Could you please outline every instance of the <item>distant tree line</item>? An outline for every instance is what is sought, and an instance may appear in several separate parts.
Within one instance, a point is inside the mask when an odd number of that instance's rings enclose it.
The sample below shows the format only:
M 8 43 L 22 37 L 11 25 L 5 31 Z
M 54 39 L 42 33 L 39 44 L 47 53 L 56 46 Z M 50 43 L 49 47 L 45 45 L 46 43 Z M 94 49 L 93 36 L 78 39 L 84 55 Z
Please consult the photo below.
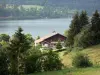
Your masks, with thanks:
M 0 7 L 0 17 L 8 18 L 9 19 L 10 18 L 15 19 L 13 18 L 18 19 L 30 19 L 45 18 L 61 18 L 64 17 L 62 18 L 72 16 L 75 12 L 75 11 L 67 9 L 69 8 L 55 7 L 49 6 L 40 8 L 36 7 L 25 8 L 25 7 L 17 5 L 13 5 L 9 8 L 6 8 Z
M 75 15 L 73 18 L 73 19 L 70 25 L 70 29 L 68 30 L 67 35 L 68 38 L 66 42 L 66 46 L 73 47 L 80 47 L 85 48 L 92 45 L 100 44 L 100 13 L 96 10 L 94 14 L 93 14 L 91 18 L 88 17 L 86 11 L 82 11 L 81 14 L 77 13 Z
M 96 9 L 100 10 L 99 8 L 100 6 L 100 1 L 98 0 L 86 0 L 88 1 L 80 0 L 81 1 L 77 0 L 69 0 L 71 1 L 67 0 L 0 0 L 0 4 L 3 4 L 5 7 L 5 4 L 9 4 L 20 5 L 34 5 L 47 6 L 60 7 L 65 7 L 71 9 L 76 9 L 80 11 L 80 10 L 84 9 L 89 13 L 87 14 L 92 15 L 92 12 L 96 10 L 94 9 Z

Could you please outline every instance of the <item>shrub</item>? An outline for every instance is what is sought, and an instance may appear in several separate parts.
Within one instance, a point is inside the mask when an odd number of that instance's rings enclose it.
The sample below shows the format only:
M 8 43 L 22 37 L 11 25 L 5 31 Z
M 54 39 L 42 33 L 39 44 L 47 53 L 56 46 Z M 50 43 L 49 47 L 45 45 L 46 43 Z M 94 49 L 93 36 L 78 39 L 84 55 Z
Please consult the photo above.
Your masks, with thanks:
M 38 59 L 37 64 L 38 71 L 46 71 L 59 70 L 61 69 L 63 65 L 62 64 L 59 58 L 58 54 L 54 53 L 56 52 L 49 51 L 46 55 L 44 55 Z
M 60 49 L 58 50 L 62 49 L 62 46 L 59 40 L 58 43 L 56 45 L 56 49 Z
M 26 59 L 25 62 L 25 72 L 28 74 L 33 73 L 38 71 L 37 67 L 35 67 L 39 64 L 36 65 L 36 62 L 41 55 L 41 51 L 37 48 L 39 47 L 32 47 L 32 49 L 30 49 L 27 53 Z
M 25 62 L 25 67 L 26 65 L 25 69 L 25 72 L 28 74 L 32 73 L 37 72 L 36 66 L 36 62 L 39 56 L 37 55 L 30 55 L 32 56 L 28 56 Z
M 66 50 L 69 52 L 70 52 L 74 49 L 73 48 L 72 46 L 68 46 L 67 48 L 66 46 Z
M 6 54 L 0 50 L 0 75 L 9 75 L 8 67 L 8 63 Z
M 0 34 L 0 41 L 3 41 L 1 40 L 8 42 L 10 38 L 10 36 L 6 34 Z
M 27 57 L 26 55 L 25 65 L 25 69 L 27 74 L 33 73 L 36 72 L 49 71 L 56 70 L 60 70 L 62 67 L 63 66 L 59 58 L 58 53 L 57 55 L 54 51 L 53 53 L 52 50 L 48 50 L 50 51 L 48 53 L 44 53 L 42 54 L 39 50 L 35 48 L 34 50 L 34 48 L 29 51 Z
M 79 68 L 83 68 L 92 66 L 92 64 L 89 59 L 87 55 L 81 53 L 77 53 L 75 57 L 73 58 L 72 65 L 75 67 Z

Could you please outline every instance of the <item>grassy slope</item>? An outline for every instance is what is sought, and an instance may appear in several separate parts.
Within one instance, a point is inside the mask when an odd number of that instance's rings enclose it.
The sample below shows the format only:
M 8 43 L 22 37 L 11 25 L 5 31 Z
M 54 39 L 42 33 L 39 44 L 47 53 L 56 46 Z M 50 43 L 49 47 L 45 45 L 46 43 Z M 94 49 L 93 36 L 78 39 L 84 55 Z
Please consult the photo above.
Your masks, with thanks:
M 100 75 L 100 67 L 92 67 L 88 68 L 81 68 L 77 69 L 73 68 L 63 70 L 57 71 L 45 72 L 41 73 L 29 74 L 30 75 Z M 94 64 L 100 64 L 100 45 L 95 45 L 97 46 L 93 46 L 89 48 L 85 49 L 79 52 L 81 52 L 86 53 Z M 72 56 L 76 54 L 76 52 L 74 51 L 72 52 L 71 52 L 65 55 L 62 55 L 66 52 L 61 52 L 60 55 L 61 59 L 62 57 L 62 62 L 63 62 L 65 66 L 69 67 L 73 66 L 71 65 L 72 61 Z
M 99 64 L 100 66 L 100 45 L 95 45 L 97 46 L 93 46 L 85 49 L 79 52 L 81 52 L 87 54 L 92 62 L 93 62 L 94 65 L 98 65 Z M 62 57 L 62 64 L 63 62 L 65 66 L 70 67 L 72 66 L 71 62 L 72 64 L 72 56 L 77 53 L 74 51 L 72 52 L 67 54 L 63 56 Z
M 66 69 L 58 71 L 52 71 L 40 73 L 28 74 L 31 75 L 100 75 L 100 68 L 84 68 L 82 69 Z

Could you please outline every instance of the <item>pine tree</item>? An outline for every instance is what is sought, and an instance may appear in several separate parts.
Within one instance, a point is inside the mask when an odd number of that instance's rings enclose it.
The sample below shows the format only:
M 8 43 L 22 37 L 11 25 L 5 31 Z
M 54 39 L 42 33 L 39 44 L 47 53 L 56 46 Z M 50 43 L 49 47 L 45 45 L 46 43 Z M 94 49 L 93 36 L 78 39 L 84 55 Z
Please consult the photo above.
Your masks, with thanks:
M 97 32 L 100 31 L 100 15 L 98 11 L 99 10 L 96 10 L 92 17 L 91 21 L 92 27 L 91 29 L 93 29 L 91 30 Z
M 86 11 L 82 11 L 79 18 L 80 18 L 80 31 L 85 25 L 89 24 L 88 16 L 87 15 Z
M 89 41 L 91 35 L 89 35 L 90 31 L 89 33 L 91 25 L 89 23 L 88 17 L 86 11 L 82 11 L 79 17 L 80 21 L 80 32 L 76 37 L 75 35 L 74 42 L 74 47 L 85 47 L 89 46 L 90 42 L 89 44 L 90 39 Z M 87 42 L 87 40 L 88 40 L 88 41 Z
M 24 70 L 25 66 L 24 67 L 24 62 L 23 62 L 25 58 L 25 52 L 30 48 L 30 44 L 27 40 L 25 36 L 22 32 L 23 31 L 22 28 L 19 27 L 18 29 L 13 36 L 9 43 L 9 47 L 8 48 L 9 52 L 9 56 L 11 64 L 11 75 L 20 75 L 21 73 L 24 74 Z
M 85 48 L 89 46 L 99 44 L 100 42 L 100 15 L 97 10 L 96 10 L 91 19 L 91 24 L 85 25 L 82 29 L 80 33 L 76 36 L 74 40 L 76 40 L 74 42 L 74 46 L 81 47 Z
M 69 28 L 67 39 L 66 46 L 72 46 L 74 43 L 74 38 L 80 31 L 79 16 L 78 12 L 77 14 L 76 12 L 75 16 L 74 16 L 70 26 L 70 30 Z
M 92 17 L 91 21 L 92 27 L 91 28 L 91 32 L 92 30 L 95 34 L 93 38 L 95 39 L 93 40 L 94 44 L 99 44 L 100 42 L 100 15 L 98 11 L 96 10 Z
M 62 46 L 59 40 L 58 43 L 56 45 L 56 49 L 60 49 L 58 50 L 62 49 Z

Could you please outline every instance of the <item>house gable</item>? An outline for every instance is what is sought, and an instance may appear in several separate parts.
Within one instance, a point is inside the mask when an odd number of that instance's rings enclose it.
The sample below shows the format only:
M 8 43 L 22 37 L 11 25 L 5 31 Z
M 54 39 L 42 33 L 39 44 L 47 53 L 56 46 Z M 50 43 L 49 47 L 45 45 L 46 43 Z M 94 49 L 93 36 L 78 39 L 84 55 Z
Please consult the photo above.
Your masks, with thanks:
M 35 43 L 37 44 L 41 43 L 39 44 L 50 44 L 52 42 L 56 42 L 61 41 L 61 42 L 66 40 L 68 38 L 66 37 L 65 36 L 58 33 L 52 33 L 52 34 L 39 39 L 40 40 L 36 40 Z

